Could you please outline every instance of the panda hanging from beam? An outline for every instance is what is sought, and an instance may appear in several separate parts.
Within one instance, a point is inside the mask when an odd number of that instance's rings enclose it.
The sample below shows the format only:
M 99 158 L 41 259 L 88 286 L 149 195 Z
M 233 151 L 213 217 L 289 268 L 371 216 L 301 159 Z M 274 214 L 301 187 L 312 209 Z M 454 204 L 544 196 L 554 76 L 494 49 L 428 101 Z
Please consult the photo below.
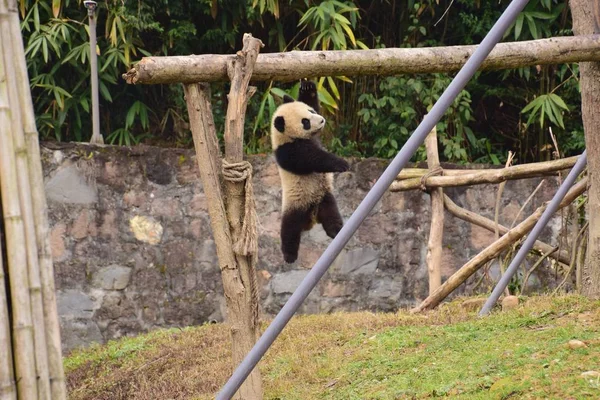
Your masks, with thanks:
M 319 114 L 320 110 L 316 84 L 312 81 L 302 80 L 297 101 L 286 94 L 283 99 L 284 103 L 277 108 L 272 118 L 271 133 L 272 146 L 278 166 L 282 187 L 281 248 L 285 262 L 292 263 L 297 259 L 301 235 L 302 231 L 309 231 L 317 222 L 321 224 L 329 237 L 334 238 L 344 225 L 333 194 L 333 172 L 343 172 L 349 170 L 349 165 L 345 160 L 326 151 L 319 141 L 317 136 L 325 125 L 325 119 Z

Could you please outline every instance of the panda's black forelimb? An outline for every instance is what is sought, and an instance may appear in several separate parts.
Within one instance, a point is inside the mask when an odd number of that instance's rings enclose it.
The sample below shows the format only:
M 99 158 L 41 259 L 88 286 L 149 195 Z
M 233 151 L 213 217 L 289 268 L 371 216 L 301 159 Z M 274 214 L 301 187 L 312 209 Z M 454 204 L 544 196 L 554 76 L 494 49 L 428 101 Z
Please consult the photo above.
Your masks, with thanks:
M 312 173 L 343 172 L 349 170 L 349 165 L 347 161 L 328 152 L 321 148 L 315 141 L 308 139 L 297 139 L 298 140 L 279 146 L 275 152 L 277 162 L 280 167 L 292 173 L 299 175 L 304 175 Z
M 318 208 L 317 215 L 318 222 L 322 224 L 323 228 L 328 236 L 333 239 L 339 232 L 342 228 L 343 224 L 343 220 L 341 216 L 334 196 L 328 192 L 325 195 Z
M 317 88 L 316 84 L 312 81 L 306 80 L 301 80 L 298 98 L 298 100 L 308 105 L 313 108 L 316 113 L 320 113 L 320 106 L 318 96 Z

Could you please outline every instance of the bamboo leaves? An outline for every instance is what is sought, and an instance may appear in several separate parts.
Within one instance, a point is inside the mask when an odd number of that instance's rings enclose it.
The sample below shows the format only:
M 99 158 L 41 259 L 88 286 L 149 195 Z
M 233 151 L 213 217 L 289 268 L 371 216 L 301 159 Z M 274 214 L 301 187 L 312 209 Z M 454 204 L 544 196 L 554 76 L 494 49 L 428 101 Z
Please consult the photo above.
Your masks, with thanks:
M 527 127 L 537 118 L 539 121 L 541 129 L 548 120 L 553 124 L 564 129 L 563 112 L 570 110 L 562 98 L 553 93 L 540 95 L 523 108 L 521 112 L 525 114 L 530 113 L 527 122 Z

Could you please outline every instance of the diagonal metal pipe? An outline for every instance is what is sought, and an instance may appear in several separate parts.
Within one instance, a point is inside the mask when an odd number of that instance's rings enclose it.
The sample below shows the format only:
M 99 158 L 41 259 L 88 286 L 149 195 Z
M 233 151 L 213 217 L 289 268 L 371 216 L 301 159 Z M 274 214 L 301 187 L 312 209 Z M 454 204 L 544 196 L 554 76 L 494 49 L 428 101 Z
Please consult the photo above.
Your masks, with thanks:
M 488 314 L 503 292 L 537 239 L 541 232 L 546 226 L 570 188 L 574 183 L 579 174 L 584 170 L 587 162 L 587 154 L 585 150 L 578 159 L 576 163 L 563 182 L 549 204 L 521 247 L 480 311 L 479 316 L 484 316 Z
M 528 0 L 513 0 L 469 59 L 411 136 L 391 163 L 386 169 L 338 234 L 333 240 L 290 298 L 234 372 L 217 396 L 217 400 L 230 400 L 256 365 L 330 266 L 357 229 L 386 191 L 400 171 L 405 166 L 429 133 L 441 118 L 456 97 L 472 77 L 490 52 L 500 40 L 505 32 L 528 2 Z

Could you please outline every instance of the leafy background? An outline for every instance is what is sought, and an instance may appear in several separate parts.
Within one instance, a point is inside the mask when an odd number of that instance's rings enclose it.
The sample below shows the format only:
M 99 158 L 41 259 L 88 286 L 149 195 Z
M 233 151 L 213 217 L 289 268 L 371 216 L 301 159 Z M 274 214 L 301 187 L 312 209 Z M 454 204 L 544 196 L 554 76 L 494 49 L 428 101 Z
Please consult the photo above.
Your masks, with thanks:
M 265 43 L 264 52 L 300 50 L 444 46 L 479 43 L 508 4 L 507 0 L 486 2 L 478 0 L 339 1 L 281 0 L 151 0 L 145 1 L 107 0 L 98 2 L 98 55 L 101 105 L 101 131 L 108 143 L 126 145 L 144 143 L 156 145 L 188 147 L 192 145 L 182 87 L 178 85 L 127 85 L 120 76 L 142 57 L 212 53 L 231 54 L 240 48 L 242 35 L 248 31 Z M 508 151 L 514 151 L 518 162 L 545 160 L 561 155 L 578 154 L 584 146 L 577 64 L 527 67 L 513 70 L 481 72 L 466 86 L 437 126 L 443 161 L 504 164 Z M 38 128 L 43 140 L 88 141 L 91 136 L 89 50 L 87 12 L 81 0 L 20 0 L 22 26 Z M 328 148 L 341 155 L 390 158 L 396 153 L 452 79 L 448 74 L 416 74 L 391 77 L 324 77 L 319 79 L 319 95 L 328 123 L 323 139 Z M 556 36 L 572 35 L 569 9 L 566 0 L 532 0 L 504 36 L 506 41 L 527 40 Z M 245 135 L 246 152 L 269 152 L 269 118 L 284 92 L 297 94 L 298 84 L 261 83 L 248 108 Z M 218 128 L 223 126 L 228 84 L 212 84 L 213 107 Z M 424 160 L 424 150 L 420 150 L 412 160 Z

